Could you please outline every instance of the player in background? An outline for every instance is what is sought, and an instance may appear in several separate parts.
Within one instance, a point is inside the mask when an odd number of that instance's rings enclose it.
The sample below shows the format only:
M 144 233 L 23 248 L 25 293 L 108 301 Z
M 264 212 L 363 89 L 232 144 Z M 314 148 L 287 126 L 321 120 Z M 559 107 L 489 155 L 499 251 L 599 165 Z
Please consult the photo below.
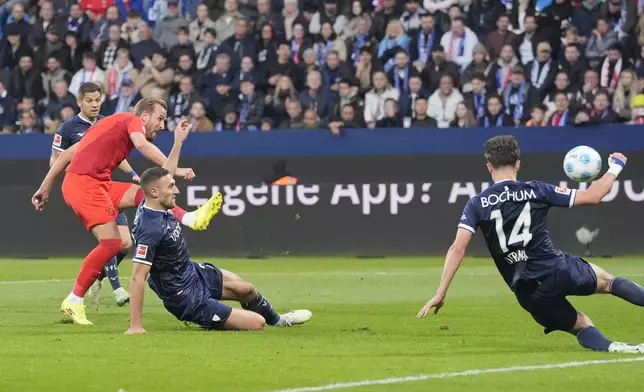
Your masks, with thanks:
M 57 178 L 66 168 L 66 173 L 62 186 L 63 197 L 88 230 L 92 232 L 100 244 L 88 254 L 84 261 L 72 291 L 62 302 L 61 310 L 77 324 L 92 325 L 85 315 L 84 296 L 100 274 L 106 263 L 121 251 L 122 244 L 115 220 L 119 210 L 137 206 L 144 198 L 142 190 L 136 184 L 115 182 L 111 180 L 111 172 L 136 148 L 147 158 L 156 164 L 163 165 L 168 158 L 151 142 L 164 127 L 167 114 L 167 107 L 164 101 L 144 97 L 135 107 L 134 113 L 118 113 L 105 118 L 95 124 L 80 141 L 61 153 L 32 199 L 36 211 L 42 211 Z M 181 223 L 197 231 L 205 230 L 221 207 L 223 197 L 218 193 L 197 210 L 189 212 L 175 206 L 173 212 Z M 191 168 L 176 169 L 176 175 L 191 181 L 195 175 Z M 179 126 L 190 128 L 188 121 L 182 121 Z
M 80 86 L 77 104 L 80 110 L 79 114 L 72 117 L 60 125 L 54 136 L 50 161 L 50 169 L 56 161 L 61 153 L 80 141 L 89 128 L 104 117 L 99 114 L 103 97 L 102 90 L 100 86 L 92 82 L 86 82 Z M 116 220 L 122 243 L 122 249 L 117 256 L 113 257 L 104 268 L 102 273 L 90 290 L 90 297 L 97 303 L 100 297 L 101 282 L 104 277 L 108 277 L 113 290 L 114 298 L 118 306 L 123 306 L 129 302 L 129 294 L 121 285 L 119 277 L 118 266 L 127 254 L 132 245 L 132 240 L 128 225 L 127 217 L 124 212 L 120 212 Z M 127 161 L 123 160 L 118 167 L 138 183 L 139 177 Z
M 276 326 L 288 326 L 305 323 L 311 319 L 312 313 L 307 310 L 296 310 L 280 315 L 274 311 L 271 305 L 257 290 L 253 285 L 243 280 L 239 276 L 206 263 L 200 264 L 191 261 L 187 245 L 176 217 L 169 212 L 176 206 L 175 201 L 178 191 L 173 176 L 179 157 L 180 140 L 186 137 L 175 130 L 175 145 L 164 168 L 150 168 L 141 175 L 141 186 L 145 194 L 145 201 L 137 210 L 133 230 L 136 246 L 131 284 L 131 309 L 130 326 L 126 334 L 143 333 L 142 312 L 146 278 L 150 287 L 162 300 L 167 310 L 180 320 L 195 323 L 206 329 L 263 330 L 265 324 Z M 233 308 L 219 300 L 231 300 L 240 302 L 243 309 Z
M 497 136 L 485 142 L 484 153 L 494 184 L 470 200 L 466 205 L 458 227 L 455 240 L 447 254 L 441 280 L 437 292 L 418 313 L 417 318 L 424 318 L 432 308 L 436 314 L 443 305 L 449 287 L 463 259 L 467 247 L 474 233 L 480 227 L 491 255 L 500 273 L 515 295 L 520 305 L 543 327 L 546 334 L 557 330 L 574 334 L 582 347 L 596 351 L 623 353 L 644 353 L 644 345 L 630 345 L 608 340 L 594 325 L 589 317 L 575 309 L 566 297 L 570 295 L 583 296 L 595 294 L 611 294 L 639 306 L 644 306 L 644 288 L 622 277 L 615 277 L 601 268 L 578 257 L 571 256 L 554 247 L 549 236 L 546 219 L 549 208 L 597 205 L 608 193 L 626 163 L 626 158 L 620 153 L 611 154 L 608 160 L 609 169 L 606 174 L 585 190 L 566 189 L 540 182 L 518 182 L 517 177 L 520 166 L 520 155 L 518 143 L 513 136 Z

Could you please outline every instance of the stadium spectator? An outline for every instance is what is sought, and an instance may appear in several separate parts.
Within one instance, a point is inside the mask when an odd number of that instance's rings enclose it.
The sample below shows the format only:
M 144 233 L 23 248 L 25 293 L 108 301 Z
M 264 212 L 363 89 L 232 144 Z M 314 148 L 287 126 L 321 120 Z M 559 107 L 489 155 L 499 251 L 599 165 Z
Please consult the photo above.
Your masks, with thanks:
M 314 13 L 310 21 L 309 28 L 309 33 L 315 35 L 320 34 L 323 23 L 329 23 L 333 26 L 333 30 L 337 36 L 341 35 L 347 23 L 346 17 L 339 12 L 338 5 L 338 0 L 323 0 L 323 8 L 320 10 Z
M 398 11 L 396 7 L 396 0 L 382 0 L 381 9 L 375 13 L 372 20 L 371 29 L 371 36 L 375 37 L 379 41 L 384 40 L 387 27 L 391 21 L 399 19 L 401 15 Z
M 225 106 L 222 111 L 222 116 L 220 120 L 216 124 L 214 128 L 215 132 L 238 131 L 237 126 L 238 122 L 238 118 L 236 109 L 234 105 L 230 104 Z
M 516 65 L 512 70 L 512 74 L 510 78 L 510 82 L 503 92 L 503 106 L 505 110 L 506 117 L 504 121 L 510 119 L 514 121 L 514 125 L 519 125 L 527 121 L 530 117 L 528 109 L 541 102 L 540 93 L 526 81 L 523 69 L 520 65 Z
M 189 114 L 193 102 L 200 100 L 199 93 L 194 88 L 192 80 L 189 76 L 183 76 L 178 83 L 178 92 L 170 96 L 167 102 L 168 107 L 167 112 L 168 129 L 174 129 L 179 122 Z
M 217 76 L 214 81 L 214 91 L 206 95 L 210 103 L 208 111 L 209 117 L 214 121 L 221 119 L 225 116 L 224 110 L 231 107 L 235 110 L 238 97 L 231 95 L 231 83 L 225 77 Z
M 226 85 L 231 86 L 234 78 L 234 74 L 231 70 L 231 63 L 230 58 L 227 54 L 223 53 L 218 55 L 215 61 L 215 66 L 200 79 L 197 89 L 202 92 L 204 97 L 209 97 L 215 93 L 215 88 L 219 82 L 225 82 Z
M 411 77 L 419 76 L 418 71 L 409 62 L 407 54 L 403 49 L 399 49 L 394 57 L 395 65 L 388 73 L 388 78 L 391 84 L 399 93 L 402 96 L 406 95 L 409 91 L 409 81 Z
M 253 61 L 252 57 L 246 56 L 242 59 L 240 69 L 234 76 L 232 83 L 232 89 L 236 92 L 240 91 L 241 81 L 245 79 L 251 79 L 255 85 L 255 86 L 259 88 L 258 84 L 260 79 L 257 74 Z
M 369 35 L 371 25 L 372 21 L 370 13 L 365 10 L 362 2 L 358 0 L 354 0 L 351 4 L 351 10 L 347 18 L 348 21 L 340 38 L 346 41 L 352 40 L 357 34 L 364 34 Z M 358 26 L 364 22 L 362 29 Z
M 331 51 L 327 56 L 324 65 L 321 69 L 321 72 L 324 83 L 326 89 L 330 90 L 333 95 L 336 96 L 339 89 L 339 84 L 341 80 L 352 77 L 350 68 L 344 63 L 340 61 L 339 54 L 335 51 Z
M 455 117 L 456 107 L 458 103 L 463 101 L 463 97 L 459 91 L 454 88 L 454 82 L 452 77 L 448 74 L 441 76 L 439 88 L 430 96 L 429 101 L 428 116 L 435 119 L 439 128 L 447 128 L 454 119 Z
M 132 112 L 135 105 L 142 97 L 135 91 L 134 84 L 131 80 L 127 79 L 120 84 L 118 91 L 118 94 L 102 105 L 101 110 L 102 114 L 107 115 L 118 113 L 123 113 Z
M 167 53 L 162 50 L 158 50 L 152 55 L 152 59 L 144 58 L 142 63 L 143 68 L 136 78 L 135 83 L 136 87 L 144 98 L 155 96 L 154 91 L 156 91 L 159 97 L 166 99 L 173 81 L 174 71 L 167 63 Z
M 282 11 L 282 15 L 284 19 L 284 26 L 285 34 L 284 38 L 288 41 L 291 41 L 293 38 L 293 27 L 297 24 L 303 26 L 307 25 L 307 21 L 304 15 L 300 11 L 298 7 L 298 0 L 284 0 L 284 10 Z
M 215 22 L 215 29 L 217 38 L 219 43 L 223 43 L 227 39 L 235 34 L 235 23 L 237 19 L 243 19 L 244 15 L 238 11 L 238 0 L 225 0 L 224 5 L 225 13 L 218 18 Z
M 69 88 L 70 93 L 77 97 L 78 97 L 79 90 L 81 85 L 87 82 L 93 82 L 102 86 L 105 81 L 105 74 L 103 70 L 97 66 L 97 57 L 95 53 L 91 52 L 86 52 L 83 54 L 82 69 L 77 72 L 72 78 Z
M 635 1 L 623 0 L 606 0 L 599 13 L 611 26 L 611 30 L 616 33 L 620 41 L 624 38 L 634 33 L 638 15 L 637 5 Z
M 640 91 L 640 84 L 634 71 L 628 69 L 621 72 L 618 85 L 614 93 L 614 96 L 612 102 L 612 108 L 622 121 L 626 122 L 631 121 L 632 117 L 631 108 L 631 102 L 637 95 Z
M 355 67 L 358 65 L 360 58 L 360 54 L 363 48 L 371 51 L 372 57 L 377 51 L 379 44 L 375 37 L 372 36 L 369 31 L 369 19 L 364 17 L 356 18 L 356 30 L 354 35 L 346 39 L 345 43 L 348 59 L 346 60 Z
M 41 73 L 34 66 L 32 55 L 25 54 L 20 57 L 18 65 L 11 71 L 7 89 L 12 97 L 17 101 L 21 101 L 24 96 L 34 97 L 39 102 L 45 95 L 42 82 Z
M 508 126 L 516 125 L 512 116 L 507 114 L 507 110 L 504 110 L 504 106 L 501 99 L 498 95 L 490 95 L 487 99 L 486 105 L 487 109 L 487 114 L 481 118 L 480 123 L 484 128 Z
M 415 102 L 414 107 L 414 113 L 413 118 L 411 121 L 410 128 L 436 128 L 437 124 L 436 120 L 431 117 L 427 116 L 428 108 L 428 102 L 427 98 L 423 97 L 419 97 Z
M 595 98 L 593 104 L 593 108 L 591 111 L 589 116 L 590 118 L 589 122 L 592 124 L 609 124 L 616 123 L 620 121 L 619 117 L 610 107 L 610 94 L 606 89 L 601 89 L 595 94 Z
M 98 64 L 101 69 L 108 70 L 115 64 L 117 57 L 117 53 L 119 49 L 123 48 L 127 49 L 129 46 L 125 40 L 121 36 L 121 30 L 118 24 L 114 24 L 108 27 L 108 39 L 101 44 L 97 52 L 98 56 Z
M 491 68 L 491 64 L 487 50 L 482 44 L 478 43 L 473 47 L 473 60 L 461 74 L 460 81 L 461 90 L 465 93 L 471 91 L 471 82 L 473 75 L 480 73 L 487 74 Z
M 195 101 L 191 104 L 188 118 L 192 127 L 191 131 L 200 132 L 209 132 L 213 131 L 214 127 L 212 122 L 206 115 L 205 107 L 202 101 Z
M 609 23 L 604 18 L 598 18 L 596 22 L 596 27 L 592 32 L 586 46 L 585 52 L 585 56 L 589 63 L 591 68 L 595 70 L 598 70 L 602 63 L 603 59 L 607 56 L 609 48 L 618 42 L 618 33 L 615 31 L 610 29 Z
M 427 99 L 428 93 L 424 90 L 421 78 L 417 75 L 409 76 L 408 85 L 408 89 L 404 92 L 400 92 L 399 103 L 399 109 L 403 118 L 415 118 L 416 114 L 415 108 L 417 99 L 422 98 Z
M 331 121 L 328 125 L 330 131 L 336 136 L 340 135 L 340 129 L 354 129 L 363 127 L 358 121 L 359 117 L 357 116 L 355 107 L 350 104 L 344 104 L 340 109 L 340 115 L 335 119 Z
M 303 120 L 302 106 L 298 100 L 287 99 L 286 104 L 286 109 L 288 116 L 288 118 L 282 121 L 278 126 L 283 129 L 287 129 L 291 128 L 296 124 L 301 123 Z
M 301 123 L 295 123 L 291 125 L 291 128 L 296 129 L 309 129 L 307 130 L 315 129 L 319 129 L 324 126 L 324 122 L 320 118 L 315 110 L 309 109 L 304 112 L 303 119 Z
M 21 35 L 19 26 L 10 24 L 4 27 L 4 34 L 7 39 L 2 41 L 1 64 L 7 68 L 12 69 L 17 66 L 19 61 L 22 56 L 33 56 L 33 50 Z
M 628 64 L 622 56 L 620 44 L 614 44 L 609 47 L 607 51 L 607 55 L 602 64 L 600 75 L 600 86 L 607 89 L 611 94 L 617 87 L 622 69 L 628 68 Z
M 471 81 L 472 90 L 464 94 L 464 102 L 473 113 L 477 122 L 485 115 L 486 107 L 486 97 L 489 95 L 486 86 L 485 78 L 486 80 L 485 73 L 475 73 Z
M 19 2 L 18 2 L 13 5 L 12 9 L 11 14 L 7 19 L 5 28 L 9 26 L 14 27 L 23 40 L 27 40 L 32 34 L 33 27 L 31 23 L 27 20 L 28 16 L 25 12 L 25 5 Z
M 34 48 L 38 48 L 45 44 L 46 34 L 50 26 L 55 26 L 56 30 L 59 34 L 64 31 L 58 20 L 56 20 L 54 13 L 54 7 L 52 2 L 48 0 L 40 1 L 40 10 L 33 26 L 32 33 L 28 38 L 30 46 Z
M 223 52 L 223 48 L 221 48 L 219 44 L 216 43 L 216 30 L 207 27 L 203 35 L 203 44 L 196 58 L 196 68 L 201 71 L 205 70 L 210 69 L 215 65 L 217 56 Z
M 131 55 L 134 66 L 139 70 L 143 68 L 143 60 L 146 58 L 151 58 L 155 52 L 161 51 L 161 46 L 151 38 L 151 34 L 150 27 L 146 23 L 142 22 L 139 26 L 139 42 L 131 45 Z
M 240 18 L 236 20 L 235 25 L 234 34 L 223 42 L 225 49 L 231 56 L 232 66 L 233 70 L 238 70 L 242 59 L 246 56 L 250 56 L 251 58 L 255 58 L 256 52 L 255 42 L 253 38 L 248 35 L 248 20 Z
M 465 26 L 463 19 L 459 18 L 456 18 L 451 20 L 451 30 L 443 35 L 440 42 L 447 52 L 446 57 L 447 60 L 456 63 L 461 71 L 465 69 L 469 65 L 472 60 L 474 46 L 478 43 L 478 39 L 475 33 L 469 28 Z
M 18 133 L 24 134 L 35 133 L 41 133 L 44 131 L 37 126 L 36 113 L 32 110 L 25 110 L 21 112 L 19 121 L 20 123 Z
M 54 91 L 54 86 L 61 80 L 69 83 L 71 80 L 71 74 L 66 70 L 61 67 L 61 63 L 55 54 L 51 54 L 47 60 L 47 64 L 46 71 L 41 74 L 44 92 L 43 105 L 47 105 L 55 96 Z
M 280 39 L 284 39 L 285 35 L 284 18 L 281 14 L 272 12 L 271 7 L 270 0 L 257 0 L 257 17 L 254 21 L 254 30 L 252 35 L 255 40 L 261 35 L 262 26 L 268 25 L 273 28 L 275 38 Z
M 358 64 L 356 64 L 355 69 L 355 73 L 354 75 L 358 85 L 360 95 L 363 96 L 371 89 L 372 85 L 372 75 L 375 70 L 373 63 L 373 56 L 371 51 L 369 47 L 363 47 L 360 51 Z
M 519 35 L 523 33 L 525 29 L 525 20 L 526 16 L 530 15 L 534 15 L 534 6 L 532 0 L 514 0 L 513 5 L 510 11 L 510 19 L 512 27 L 512 31 L 516 34 Z
M 302 55 L 305 50 L 312 47 L 312 43 L 309 37 L 305 35 L 305 28 L 303 24 L 296 22 L 293 26 L 292 30 L 293 32 L 293 36 L 290 42 L 290 58 L 293 63 L 299 65 L 302 61 Z
M 193 43 L 189 39 L 189 31 L 188 27 L 182 26 L 177 29 L 176 33 L 177 37 L 177 43 L 170 49 L 169 56 L 169 60 L 171 65 L 176 66 L 181 56 L 186 55 L 191 59 L 195 59 L 196 55 L 195 49 Z
M 304 111 L 311 109 L 316 112 L 320 119 L 325 119 L 329 114 L 332 97 L 325 88 L 322 87 L 322 78 L 320 72 L 314 71 L 307 74 L 307 88 L 299 94 L 299 99 Z
M 2 132 L 9 133 L 13 131 L 16 121 L 16 103 L 14 98 L 10 95 L 8 91 L 5 87 L 4 82 L 0 80 L 0 125 Z
M 279 41 L 275 36 L 275 31 L 272 25 L 268 24 L 263 24 L 260 29 L 259 37 L 256 44 L 257 58 L 257 62 L 256 67 L 259 73 L 263 78 L 269 70 L 272 65 L 276 62 L 277 53 Z M 257 81 L 260 85 L 265 87 L 266 83 L 258 78 Z
M 130 45 L 140 42 L 140 36 L 139 29 L 142 23 L 144 22 L 139 13 L 135 10 L 131 10 L 127 12 L 126 21 L 121 26 L 122 38 Z
M 543 41 L 542 35 L 539 31 L 539 27 L 535 15 L 527 15 L 524 20 L 524 31 L 516 37 L 514 44 L 514 50 L 522 64 L 525 65 L 534 60 L 537 50 L 538 44 Z
M 241 80 L 240 89 L 239 101 L 238 105 L 239 109 L 239 122 L 238 126 L 239 130 L 255 131 L 259 130 L 264 110 L 264 95 L 260 92 L 255 91 L 255 85 L 253 79 L 248 75 L 243 79 Z
M 473 113 L 471 109 L 463 102 L 459 102 L 456 107 L 454 120 L 451 122 L 450 127 L 458 128 L 462 128 L 477 127 L 478 122 Z
M 52 86 L 53 93 L 45 106 L 44 115 L 44 123 L 47 129 L 55 128 L 54 123 L 58 120 L 60 120 L 60 110 L 65 106 L 70 106 L 75 110 L 77 110 L 75 97 L 69 93 L 68 88 L 69 84 L 66 80 L 62 79 L 54 83 Z
M 376 122 L 384 117 L 384 107 L 386 99 L 392 99 L 397 101 L 399 97 L 399 92 L 390 86 L 389 82 L 385 73 L 380 71 L 373 73 L 373 88 L 366 94 L 365 98 L 364 121 L 369 128 L 373 128 L 376 126 Z
M 538 91 L 540 100 L 543 100 L 551 90 L 558 68 L 556 61 L 552 57 L 552 49 L 549 43 L 545 42 L 540 42 L 537 47 L 537 57 L 526 66 L 526 72 L 529 72 L 529 77 L 528 79 L 532 87 Z
M 208 7 L 204 4 L 200 4 L 196 10 L 196 18 L 189 23 L 189 39 L 191 43 L 193 43 L 195 52 L 200 53 L 205 46 L 205 34 L 208 29 L 215 29 L 215 23 L 208 15 Z M 210 45 L 214 43 L 213 41 Z
M 360 110 L 361 102 L 360 98 L 358 95 L 358 89 L 353 84 L 352 80 L 349 78 L 345 78 L 338 81 L 338 92 L 337 97 L 335 97 L 331 104 L 331 116 L 341 116 L 342 108 L 347 105 L 350 105 L 354 108 L 353 113 L 356 117 L 353 121 L 358 122 L 363 116 L 362 110 Z
M 509 31 L 510 19 L 507 14 L 501 14 L 498 18 L 496 22 L 497 29 L 488 34 L 485 43 L 485 47 L 488 51 L 490 60 L 494 61 L 500 54 L 502 47 L 507 44 L 510 44 L 516 40 L 516 36 L 513 32 Z
M 423 16 L 430 14 L 427 10 L 421 7 L 420 6 L 420 0 L 406 0 L 406 7 L 405 12 L 401 15 L 400 20 L 403 25 L 404 30 L 410 35 L 418 31 L 421 27 L 421 21 Z
M 287 102 L 298 101 L 298 96 L 296 90 L 289 76 L 281 76 L 276 85 L 273 94 L 267 94 L 265 97 L 265 106 L 264 115 L 273 119 L 273 123 L 279 125 L 288 120 L 289 116 L 287 112 Z
M 580 35 L 586 37 L 590 35 L 596 27 L 596 22 L 603 3 L 601 0 L 584 0 L 579 7 L 574 8 L 571 24 L 576 27 Z
M 423 84 L 430 95 L 438 88 L 442 75 L 450 75 L 454 81 L 458 81 L 460 79 L 460 75 L 458 67 L 455 63 L 447 59 L 442 45 L 437 45 L 433 50 L 430 61 L 422 72 L 421 77 Z
M 321 66 L 325 64 L 325 61 L 328 54 L 334 51 L 342 62 L 346 61 L 347 57 L 347 51 L 345 43 L 341 39 L 337 38 L 332 26 L 329 22 L 322 23 L 322 25 L 318 41 L 313 45 L 313 49 L 316 55 L 316 63 Z
M 82 68 L 83 54 L 84 47 L 80 45 L 78 37 L 75 32 L 68 31 L 65 35 L 65 47 L 64 51 L 65 55 L 63 60 L 64 68 L 74 74 Z
M 539 104 L 532 107 L 530 114 L 531 118 L 526 123 L 526 127 L 543 127 L 547 126 L 546 115 L 547 108 L 543 104 Z
M 400 115 L 398 105 L 396 100 L 392 99 L 386 99 L 384 109 L 384 117 L 377 121 L 375 125 L 376 128 L 403 128 L 403 121 Z
M 438 32 L 435 26 L 435 20 L 433 14 L 423 14 L 421 20 L 421 28 L 413 32 L 409 52 L 411 60 L 418 71 L 422 72 L 423 68 L 429 63 L 432 54 L 435 48 L 439 43 L 441 36 L 440 32 Z
M 475 34 L 481 37 L 482 41 L 485 42 L 488 34 L 492 32 L 497 24 L 500 15 L 506 11 L 505 8 L 500 1 L 494 0 L 473 0 L 472 5 L 469 10 L 469 15 L 468 24 Z M 429 7 L 430 12 L 433 10 Z
M 179 12 L 179 0 L 167 0 L 167 15 L 156 22 L 154 29 L 153 39 L 165 49 L 169 50 L 179 43 L 177 33 L 179 29 L 183 27 L 188 28 L 188 22 Z
M 582 87 L 575 93 L 574 104 L 576 110 L 585 110 L 589 111 L 592 110 L 595 97 L 595 95 L 599 90 L 599 76 L 597 72 L 592 70 L 590 70 L 585 73 L 584 78 L 584 83 Z
M 549 118 L 548 124 L 549 126 L 558 127 L 565 126 L 573 124 L 573 118 L 570 111 L 569 102 L 569 97 L 565 92 L 561 91 L 556 93 L 554 102 L 555 106 L 555 110 Z
M 106 95 L 108 99 L 114 99 L 117 95 L 118 97 L 121 84 L 126 80 L 131 80 L 135 77 L 137 72 L 134 68 L 129 56 L 130 52 L 127 48 L 119 48 L 116 52 L 115 60 L 110 68 L 107 69 L 105 73 L 105 79 L 104 83 Z
M 380 42 L 378 50 L 378 58 L 384 65 L 385 71 L 389 71 L 394 65 L 394 58 L 400 50 L 407 51 L 409 44 L 409 40 L 403 29 L 402 24 L 397 20 L 392 20 L 387 26 L 386 37 Z
M 556 98 L 559 93 L 565 94 L 569 102 L 573 101 L 574 95 L 570 87 L 570 83 L 567 74 L 563 72 L 560 72 L 556 75 L 554 84 L 555 88 L 545 96 L 543 103 L 547 108 L 547 112 L 546 117 L 550 117 L 556 109 Z
M 579 88 L 583 85 L 583 78 L 585 73 L 589 68 L 588 61 L 584 58 L 580 58 L 581 52 L 580 54 L 579 46 L 574 44 L 568 44 L 564 50 L 564 58 L 559 63 L 559 70 L 567 74 L 569 78 L 571 88 L 575 90 Z

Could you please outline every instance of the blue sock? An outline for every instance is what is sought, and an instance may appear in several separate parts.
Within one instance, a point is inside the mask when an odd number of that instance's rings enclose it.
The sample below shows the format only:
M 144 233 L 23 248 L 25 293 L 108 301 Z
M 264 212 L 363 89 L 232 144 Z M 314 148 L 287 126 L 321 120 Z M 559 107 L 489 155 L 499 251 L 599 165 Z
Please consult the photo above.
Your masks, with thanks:
M 276 325 L 279 321 L 281 316 L 274 311 L 271 304 L 258 292 L 257 297 L 252 301 L 246 304 L 242 304 L 242 308 L 259 314 L 265 318 L 267 325 Z
M 120 252 L 116 256 L 117 268 L 123 260 L 129 253 L 129 248 L 128 250 L 124 250 Z
M 612 280 L 611 285 L 611 294 L 618 297 L 623 299 L 633 304 L 640 306 L 644 306 L 644 288 L 633 282 L 627 279 L 619 277 L 617 277 Z
M 117 257 L 115 256 L 107 263 L 103 269 L 104 272 L 107 277 L 108 278 L 113 290 L 115 290 L 122 287 L 120 281 L 118 271 Z
M 592 326 L 580 330 L 577 334 L 577 339 L 580 345 L 585 348 L 595 351 L 600 351 L 607 352 L 609 347 L 612 342 L 605 337 L 598 329 Z

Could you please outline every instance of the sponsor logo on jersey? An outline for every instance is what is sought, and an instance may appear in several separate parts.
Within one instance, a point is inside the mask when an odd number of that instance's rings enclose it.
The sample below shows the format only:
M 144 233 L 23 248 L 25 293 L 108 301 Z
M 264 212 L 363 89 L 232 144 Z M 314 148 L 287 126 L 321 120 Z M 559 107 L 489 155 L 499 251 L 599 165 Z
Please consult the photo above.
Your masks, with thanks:
M 59 134 L 55 134 L 54 138 L 53 145 L 57 147 L 60 147 L 62 142 L 62 136 Z
M 137 245 L 136 253 L 136 257 L 138 258 L 145 259 L 147 256 L 148 246 L 139 244 L 140 245 Z
M 563 188 L 558 186 L 556 187 L 555 188 L 555 192 L 561 194 L 566 195 L 570 195 L 571 191 L 571 190 L 567 188 Z

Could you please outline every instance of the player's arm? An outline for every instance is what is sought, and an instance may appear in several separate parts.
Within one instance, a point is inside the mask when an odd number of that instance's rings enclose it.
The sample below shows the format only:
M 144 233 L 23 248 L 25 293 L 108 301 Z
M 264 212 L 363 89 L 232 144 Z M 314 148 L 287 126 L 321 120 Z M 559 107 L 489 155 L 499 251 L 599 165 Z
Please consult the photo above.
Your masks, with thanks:
M 50 158 L 49 164 L 50 168 L 52 167 L 60 155 L 61 153 L 61 151 L 54 149 L 52 149 L 52 152 Z
M 131 311 L 130 322 L 130 328 L 125 332 L 128 334 L 144 333 L 145 331 L 142 326 L 142 314 L 145 289 L 145 283 L 151 269 L 151 265 L 145 264 L 141 261 L 137 263 L 135 259 L 130 286 L 130 307 Z
M 428 301 L 426 305 L 421 309 L 417 315 L 418 318 L 424 318 L 433 307 L 435 315 L 443 305 L 447 292 L 456 273 L 460 267 L 466 252 L 467 247 L 473 236 L 473 232 L 460 226 L 457 231 L 455 240 L 448 250 L 440 283 L 436 295 Z
M 178 124 L 174 132 L 174 142 L 173 147 L 165 163 L 163 164 L 163 168 L 169 171 L 170 175 L 174 176 L 176 172 L 178 167 L 178 163 L 182 146 L 189 133 L 191 126 L 187 120 L 181 120 Z
M 62 152 L 68 149 L 72 144 L 67 136 L 67 132 L 65 130 L 65 124 L 62 124 L 56 131 L 54 135 L 54 139 L 52 143 L 52 152 L 49 163 L 50 168 L 52 167 Z
M 119 166 L 119 169 L 132 178 L 134 181 L 138 183 L 140 179 L 138 175 L 134 170 L 127 160 L 123 160 Z
M 143 156 L 157 165 L 160 166 L 164 165 L 167 159 L 161 150 L 156 146 L 147 140 L 144 134 L 139 132 L 130 132 L 130 137 L 136 149 L 141 152 Z
M 50 192 L 58 177 L 67 167 L 71 161 L 79 144 L 77 143 L 67 149 L 60 154 L 51 167 L 36 193 L 32 196 L 32 203 L 37 211 L 42 211 L 46 202 L 47 202 Z
M 574 206 L 589 205 L 598 205 L 604 197 L 609 193 L 612 188 L 613 184 L 624 167 L 626 163 L 627 159 L 622 153 L 614 153 L 609 156 L 608 161 L 609 169 L 601 178 L 593 183 L 585 190 L 577 190 L 574 202 Z

